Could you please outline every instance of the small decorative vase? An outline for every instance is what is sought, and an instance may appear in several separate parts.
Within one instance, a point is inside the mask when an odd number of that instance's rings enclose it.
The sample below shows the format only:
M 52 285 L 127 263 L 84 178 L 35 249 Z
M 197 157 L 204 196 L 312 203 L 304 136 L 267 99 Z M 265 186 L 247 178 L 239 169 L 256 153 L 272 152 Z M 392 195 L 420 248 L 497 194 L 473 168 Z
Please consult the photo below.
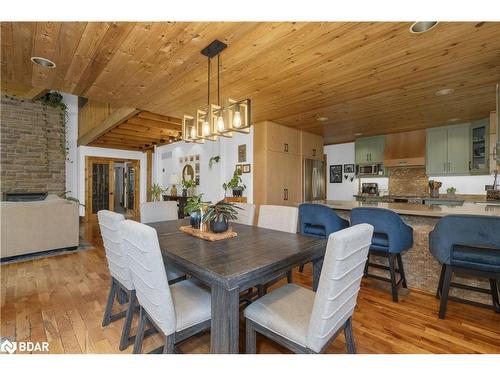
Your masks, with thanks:
M 182 197 L 187 197 L 187 189 L 183 189 L 182 192 Z
M 228 230 L 228 224 L 227 220 L 220 221 L 212 220 L 210 222 L 210 230 L 215 233 L 222 233 Z
M 242 195 L 242 189 L 238 187 L 239 188 L 235 188 L 231 191 L 233 191 L 233 197 L 241 197 Z
M 190 224 L 193 228 L 200 229 L 201 219 L 201 214 L 198 212 L 194 213 L 191 213 L 190 216 Z

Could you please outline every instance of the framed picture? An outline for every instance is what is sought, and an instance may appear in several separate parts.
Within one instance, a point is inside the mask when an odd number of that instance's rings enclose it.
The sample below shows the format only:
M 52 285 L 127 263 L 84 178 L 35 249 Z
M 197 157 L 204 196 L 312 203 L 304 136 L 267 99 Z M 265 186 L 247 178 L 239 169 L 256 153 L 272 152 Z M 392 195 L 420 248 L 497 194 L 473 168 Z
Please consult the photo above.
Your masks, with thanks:
M 241 144 L 243 145 L 238 145 L 238 163 L 242 163 L 246 162 L 246 144 Z
M 354 164 L 344 164 L 343 169 L 344 167 L 344 173 L 354 173 Z
M 242 164 L 237 164 L 235 169 L 241 173 L 243 173 L 243 168 Z
M 342 165 L 330 165 L 330 183 L 342 183 Z
M 242 173 L 250 173 L 251 171 L 251 165 L 249 164 L 243 164 L 242 169 Z

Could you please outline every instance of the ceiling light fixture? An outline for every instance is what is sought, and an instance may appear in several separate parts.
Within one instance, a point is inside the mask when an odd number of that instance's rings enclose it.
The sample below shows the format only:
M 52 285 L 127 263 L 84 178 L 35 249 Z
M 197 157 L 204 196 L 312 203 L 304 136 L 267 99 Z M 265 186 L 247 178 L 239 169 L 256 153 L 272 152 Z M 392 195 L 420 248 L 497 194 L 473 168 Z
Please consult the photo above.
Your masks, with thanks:
M 412 24 L 410 28 L 410 32 L 416 34 L 424 33 L 430 30 L 435 27 L 438 23 L 437 21 L 420 21 Z
M 328 120 L 328 117 L 322 116 L 315 118 L 318 120 L 316 121 L 324 122 Z
M 51 69 L 56 67 L 56 64 L 50 60 L 42 57 L 31 57 L 31 59 L 30 60 L 35 64 L 42 67 Z
M 353 134 L 356 136 L 360 136 L 364 134 L 360 132 Z
M 435 93 L 436 96 L 443 96 L 451 94 L 454 92 L 454 89 L 450 88 L 445 88 L 443 89 L 437 90 Z
M 228 137 L 232 137 L 233 132 L 249 133 L 251 125 L 251 100 L 247 99 L 239 100 L 227 99 L 224 105 L 221 104 L 220 95 L 220 78 L 221 70 L 220 53 L 227 48 L 226 44 L 218 40 L 215 40 L 200 52 L 207 57 L 208 77 L 207 109 L 196 110 L 196 117 L 188 115 L 184 115 L 183 120 L 183 140 L 187 142 L 193 142 L 202 143 L 206 140 L 215 141 L 219 136 Z M 217 56 L 217 104 L 212 104 L 210 100 L 211 86 L 211 59 Z
M 460 120 L 460 118 L 452 118 L 448 119 L 448 122 L 455 122 Z

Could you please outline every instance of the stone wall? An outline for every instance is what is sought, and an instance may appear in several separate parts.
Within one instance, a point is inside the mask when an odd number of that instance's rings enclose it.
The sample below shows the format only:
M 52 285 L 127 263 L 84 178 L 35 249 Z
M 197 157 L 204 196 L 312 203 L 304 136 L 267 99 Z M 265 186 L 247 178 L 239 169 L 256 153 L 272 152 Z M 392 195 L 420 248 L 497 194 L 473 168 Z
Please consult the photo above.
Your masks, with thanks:
M 35 192 L 46 191 L 50 193 L 59 194 L 63 193 L 65 189 L 65 160 L 64 141 L 65 133 L 61 109 L 49 107 L 38 102 L 23 100 L 2 96 L 1 101 L 0 146 L 1 153 L 0 165 L 1 175 L 0 190 L 3 196 L 3 192 Z
M 389 172 L 389 194 L 394 195 L 406 195 L 427 196 L 429 193 L 428 182 L 428 178 L 424 167 L 414 168 L 406 168 L 398 167 L 396 168 L 391 168 Z

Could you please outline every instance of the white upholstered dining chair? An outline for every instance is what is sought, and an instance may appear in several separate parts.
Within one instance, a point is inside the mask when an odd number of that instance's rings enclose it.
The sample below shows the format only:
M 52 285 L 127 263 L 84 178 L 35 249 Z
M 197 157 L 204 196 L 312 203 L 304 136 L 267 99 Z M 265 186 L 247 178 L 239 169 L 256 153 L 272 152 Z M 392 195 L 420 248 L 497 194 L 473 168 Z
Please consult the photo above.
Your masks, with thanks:
M 156 231 L 151 227 L 133 221 L 125 220 L 120 227 L 128 259 L 130 272 L 136 289 L 136 294 L 140 307 L 140 316 L 133 353 L 141 353 L 145 325 L 149 322 L 164 338 L 163 353 L 174 353 L 174 344 L 210 327 L 211 311 L 211 298 L 210 291 L 193 279 L 182 281 L 169 286 L 167 278 Z
M 140 209 L 141 223 L 149 223 L 172 220 L 178 220 L 178 207 L 176 201 L 156 201 L 154 202 L 145 202 L 141 204 Z
M 240 209 L 237 209 L 237 214 L 238 218 L 235 220 L 233 220 L 233 222 L 241 224 L 249 225 L 253 225 L 255 216 L 255 205 L 253 204 L 241 203 L 236 203 L 236 206 Z
M 297 233 L 298 217 L 298 208 L 296 207 L 272 205 L 261 205 L 259 210 L 258 227 L 292 233 Z
M 356 351 L 352 328 L 352 316 L 354 311 L 374 228 L 368 224 L 360 224 L 334 233 L 329 236 L 317 292 L 292 284 L 288 284 L 273 291 L 249 305 L 245 310 L 246 326 L 246 353 L 256 353 L 256 331 L 281 344 L 296 353 L 322 353 L 340 332 L 344 332 L 348 354 Z
M 131 325 L 135 306 L 135 289 L 129 269 L 127 259 L 119 229 L 119 225 L 125 220 L 123 215 L 106 210 L 102 210 L 97 213 L 102 239 L 108 264 L 108 268 L 111 275 L 111 285 L 106 306 L 102 323 L 102 326 L 107 326 L 113 321 L 123 318 L 125 315 L 125 321 L 122 329 L 122 333 L 119 346 L 120 350 L 124 350 L 129 346 Z M 119 298 L 119 292 L 128 295 L 129 304 L 127 310 L 115 314 L 111 314 L 115 299 Z
M 298 219 L 298 208 L 296 207 L 272 205 L 261 205 L 259 211 L 258 222 L 257 226 L 263 228 L 291 233 L 297 233 Z M 288 283 L 292 283 L 292 271 L 290 270 L 284 274 L 273 279 L 262 285 L 257 286 L 260 297 L 266 293 L 267 293 L 267 288 L 281 279 L 286 275 Z

